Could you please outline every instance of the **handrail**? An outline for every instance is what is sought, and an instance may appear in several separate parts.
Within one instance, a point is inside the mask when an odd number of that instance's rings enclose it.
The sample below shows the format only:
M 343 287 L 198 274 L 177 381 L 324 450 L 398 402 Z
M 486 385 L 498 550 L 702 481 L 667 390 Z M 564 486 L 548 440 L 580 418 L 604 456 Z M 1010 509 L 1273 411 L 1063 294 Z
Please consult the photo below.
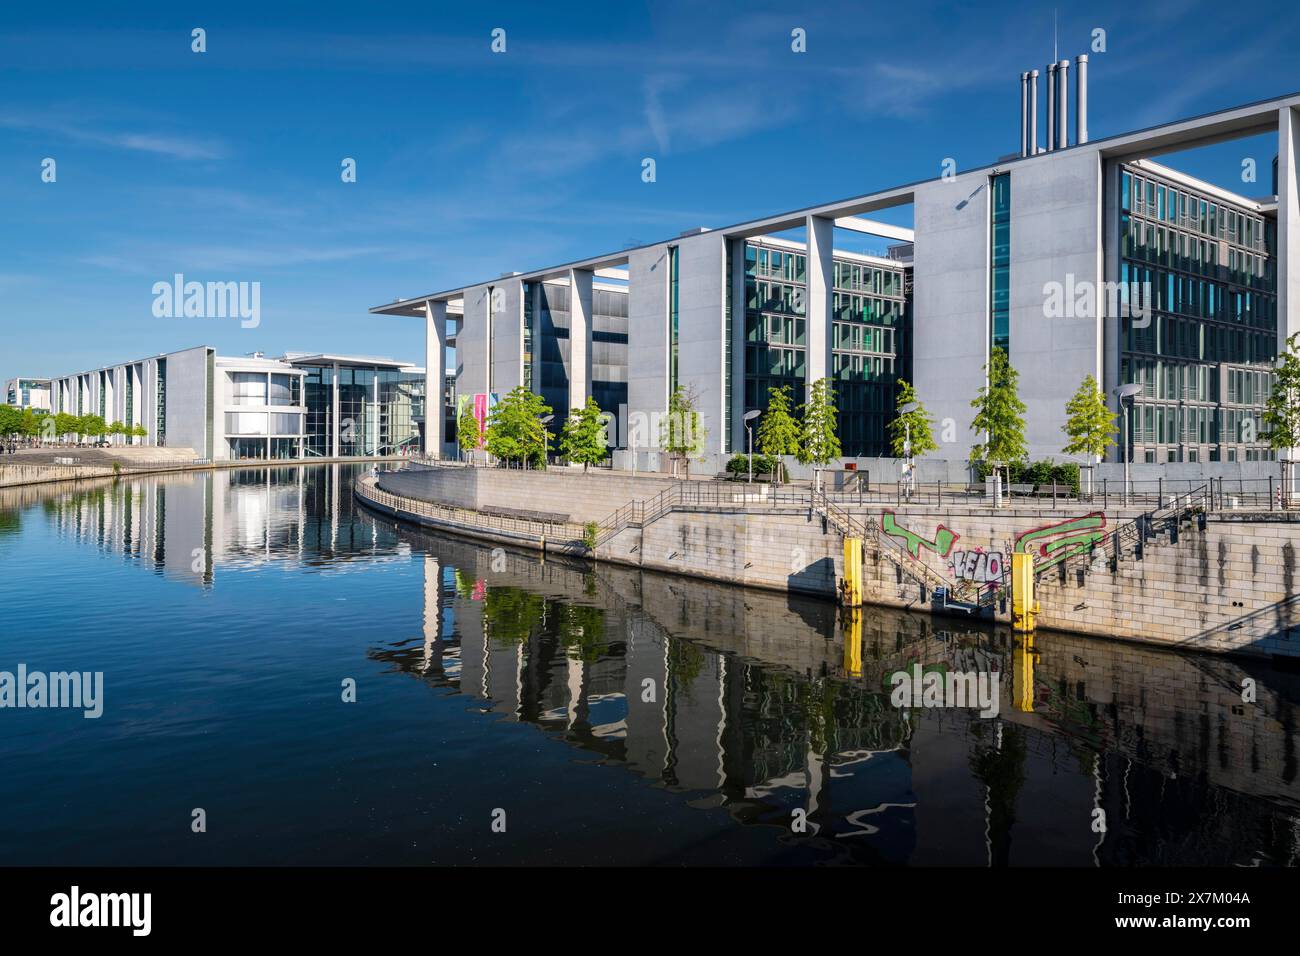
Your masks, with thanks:
M 1121 524 L 1099 541 L 1087 552 L 1078 552 L 1056 565 L 1069 571 L 1081 563 L 1086 571 L 1097 558 L 1099 552 L 1111 560 L 1117 560 L 1124 540 L 1133 539 L 1145 540 L 1146 533 L 1143 529 L 1157 521 L 1172 520 L 1179 523 L 1199 508 L 1209 511 L 1213 506 L 1211 486 L 1207 483 L 1171 499 L 1169 503 Z
M 557 529 L 561 529 L 567 540 L 581 540 L 582 527 L 571 523 L 552 523 L 513 517 L 487 514 L 482 512 L 396 495 L 379 488 L 374 477 L 366 475 L 358 478 L 354 483 L 354 490 L 361 498 L 384 507 L 465 526 L 518 532 L 541 538 L 554 536 Z

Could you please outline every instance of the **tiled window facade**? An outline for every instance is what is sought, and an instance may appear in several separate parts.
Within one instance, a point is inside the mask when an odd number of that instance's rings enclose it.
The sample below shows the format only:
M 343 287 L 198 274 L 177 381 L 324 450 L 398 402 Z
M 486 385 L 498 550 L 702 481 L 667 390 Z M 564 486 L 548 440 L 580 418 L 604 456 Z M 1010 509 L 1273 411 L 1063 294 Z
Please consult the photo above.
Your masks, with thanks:
M 1234 204 L 1137 164 L 1121 168 L 1120 287 L 1148 289 L 1149 321 L 1121 318 L 1120 382 L 1141 384 L 1143 390 L 1135 401 L 1130 442 L 1133 460 L 1141 462 L 1261 460 L 1273 455 L 1259 436 L 1277 348 L 1275 223 L 1243 202 Z

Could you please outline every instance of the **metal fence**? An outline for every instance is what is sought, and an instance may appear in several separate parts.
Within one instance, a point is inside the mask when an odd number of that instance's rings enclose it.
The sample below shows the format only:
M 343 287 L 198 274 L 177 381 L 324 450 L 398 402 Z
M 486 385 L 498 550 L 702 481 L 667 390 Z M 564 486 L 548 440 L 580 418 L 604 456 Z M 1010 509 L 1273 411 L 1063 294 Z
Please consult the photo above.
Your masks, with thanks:
M 420 499 L 394 495 L 378 487 L 376 476 L 362 476 L 355 481 L 354 488 L 360 498 L 386 508 L 472 529 L 506 531 L 538 538 L 548 538 L 558 540 L 579 540 L 583 534 L 583 526 L 568 522 L 553 522 L 493 514 L 434 503 Z

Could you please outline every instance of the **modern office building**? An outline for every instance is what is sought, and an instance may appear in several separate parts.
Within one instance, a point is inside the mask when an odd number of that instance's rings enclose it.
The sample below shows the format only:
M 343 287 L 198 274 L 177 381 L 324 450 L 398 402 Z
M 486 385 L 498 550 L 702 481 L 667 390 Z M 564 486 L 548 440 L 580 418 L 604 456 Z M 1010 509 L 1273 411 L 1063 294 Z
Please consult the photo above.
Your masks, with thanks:
M 13 407 L 48 412 L 51 406 L 50 393 L 50 380 L 46 379 L 20 377 L 8 380 L 5 389 L 5 403 Z
M 694 229 L 659 242 L 450 288 L 373 307 L 374 314 L 418 317 L 426 322 L 426 367 L 438 368 L 447 343 L 446 315 L 460 311 L 457 393 L 500 395 L 520 384 L 542 394 L 560 417 L 592 396 L 619 419 L 618 447 L 655 451 L 660 433 L 635 424 L 665 413 L 676 386 L 691 390 L 713 455 L 744 450 L 746 411 L 764 408 L 770 386 L 791 385 L 798 404 L 812 382 L 827 376 L 834 382 L 845 456 L 883 455 L 900 378 L 912 382 L 946 442 L 936 456 L 962 460 L 982 437 L 969 428 L 992 348 L 1003 348 L 1018 372 L 1030 457 L 1062 456 L 1066 401 L 1091 374 L 1119 411 L 1118 386 L 1139 384 L 1131 409 L 1130 447 L 1135 462 L 1228 462 L 1270 459 L 1261 422 L 1274 360 L 1287 336 L 1300 330 L 1300 93 L 1093 141 L 1087 133 L 1087 57 L 1078 57 L 1071 117 L 1067 60 L 1052 65 L 1041 111 L 1036 71 L 1021 76 L 1021 149 L 994 164 L 714 229 Z M 1276 137 L 1271 193 L 1249 197 L 1178 172 L 1170 154 L 1264 133 Z M 884 242 L 879 254 L 851 251 L 864 233 Z M 441 436 L 429 434 L 431 452 L 441 447 Z
M 200 457 L 215 460 L 293 460 L 307 458 L 383 457 L 407 454 L 420 448 L 424 424 L 425 370 L 410 363 L 375 357 L 293 352 L 272 360 L 259 353 L 241 357 L 219 356 L 212 347 L 201 346 L 52 379 L 53 411 L 77 415 L 98 414 L 108 423 L 145 426 L 147 437 L 134 439 L 112 436 L 113 442 L 191 448 Z M 454 403 L 454 395 L 443 395 L 443 409 Z

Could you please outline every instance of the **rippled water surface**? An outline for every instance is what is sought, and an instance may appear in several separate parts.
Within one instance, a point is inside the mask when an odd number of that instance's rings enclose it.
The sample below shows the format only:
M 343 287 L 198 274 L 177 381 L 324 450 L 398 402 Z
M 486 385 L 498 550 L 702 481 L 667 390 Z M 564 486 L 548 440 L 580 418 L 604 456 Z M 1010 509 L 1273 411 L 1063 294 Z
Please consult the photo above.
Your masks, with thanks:
M 0 709 L 0 864 L 390 863 L 1292 865 L 1300 858 L 1300 798 L 1295 738 L 1300 680 L 1266 665 L 1164 652 L 1063 634 L 1042 634 L 1027 648 L 1002 629 L 868 608 L 857 627 L 824 602 L 509 552 L 393 526 L 352 501 L 350 465 L 205 473 L 0 492 L 0 670 L 103 671 L 104 716 L 90 721 L 74 710 Z M 1000 673 L 1000 716 L 985 721 L 972 711 L 891 707 L 887 675 L 917 663 L 927 668 L 992 669 Z M 1242 706 L 1239 687 L 1247 676 L 1258 683 L 1258 702 Z M 206 812 L 207 833 L 191 832 L 194 809 Z M 356 681 L 356 703 L 342 701 L 345 680 Z M 807 833 L 792 833 L 791 820 L 806 815 Z

